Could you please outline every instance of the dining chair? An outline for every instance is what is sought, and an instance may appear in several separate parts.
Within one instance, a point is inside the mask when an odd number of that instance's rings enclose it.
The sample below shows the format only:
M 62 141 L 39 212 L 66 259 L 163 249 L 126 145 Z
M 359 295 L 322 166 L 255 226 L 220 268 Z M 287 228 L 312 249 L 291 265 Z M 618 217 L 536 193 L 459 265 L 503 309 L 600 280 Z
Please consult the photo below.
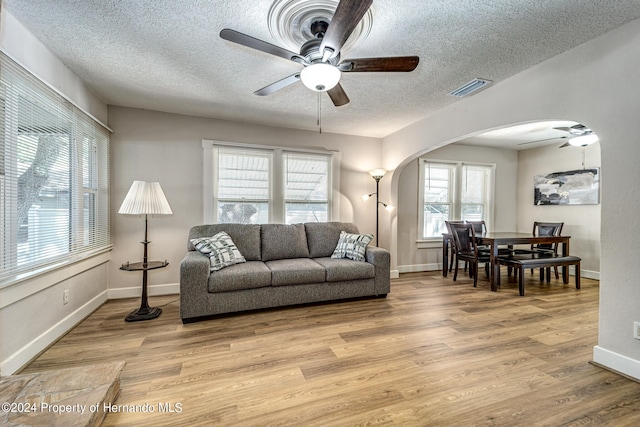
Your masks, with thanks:
M 560 236 L 564 223 L 562 222 L 546 222 L 534 221 L 532 235 L 535 236 Z M 540 244 L 532 244 L 529 250 L 520 249 L 515 251 L 516 254 L 538 253 L 543 254 L 553 254 L 557 255 L 558 251 L 558 243 L 542 243 Z M 554 271 L 556 279 L 559 279 L 558 266 L 554 266 Z M 546 274 L 548 278 L 550 275 L 550 268 L 547 267 Z M 542 268 L 540 274 L 542 279 L 545 272 Z M 531 269 L 532 275 L 533 273 L 533 269 Z
M 449 272 L 451 272 L 453 268 L 454 263 L 458 263 L 457 256 L 457 250 L 455 246 L 455 242 L 453 239 L 453 232 L 450 224 L 462 224 L 466 221 L 453 221 L 445 221 L 445 225 L 448 233 L 451 237 L 450 242 L 450 255 Z M 465 262 L 465 270 L 466 272 L 467 266 Z
M 488 254 L 483 254 L 478 251 L 475 235 L 475 230 L 473 224 L 467 223 L 449 223 L 457 252 L 456 255 L 457 260 L 461 260 L 469 263 L 469 274 L 473 279 L 473 286 L 477 287 L 479 263 L 485 262 L 485 273 L 489 276 L 488 267 L 488 263 L 490 259 Z M 458 272 L 458 263 L 456 261 L 453 280 L 456 281 Z
M 478 235 L 483 235 L 487 233 L 487 229 L 486 222 L 483 220 L 467 220 L 466 222 L 473 225 L 475 234 Z

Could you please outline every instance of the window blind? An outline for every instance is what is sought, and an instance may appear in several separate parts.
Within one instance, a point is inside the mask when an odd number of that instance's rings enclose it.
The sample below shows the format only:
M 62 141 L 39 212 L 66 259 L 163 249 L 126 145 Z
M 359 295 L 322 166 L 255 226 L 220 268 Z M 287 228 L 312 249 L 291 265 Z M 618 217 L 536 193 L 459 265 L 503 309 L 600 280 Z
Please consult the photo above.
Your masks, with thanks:
M 0 220 L 0 284 L 24 273 L 43 269 L 50 265 L 75 260 L 106 248 L 111 244 L 109 214 L 109 134 L 107 130 L 4 54 L 0 54 Z
M 307 153 L 283 152 L 284 159 L 285 181 L 284 185 L 285 205 L 285 222 L 289 224 L 309 222 L 327 222 L 329 217 L 329 202 L 330 188 L 329 183 L 330 157 L 326 155 Z

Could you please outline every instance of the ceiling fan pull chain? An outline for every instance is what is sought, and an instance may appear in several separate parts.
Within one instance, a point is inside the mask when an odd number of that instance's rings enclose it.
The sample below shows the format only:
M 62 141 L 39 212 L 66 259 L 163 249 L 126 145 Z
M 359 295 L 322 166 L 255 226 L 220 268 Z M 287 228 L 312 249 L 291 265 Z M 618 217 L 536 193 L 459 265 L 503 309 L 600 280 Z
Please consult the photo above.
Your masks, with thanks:
M 319 132 L 321 135 L 322 131 L 321 114 L 321 92 L 317 92 L 317 125 L 319 128 Z

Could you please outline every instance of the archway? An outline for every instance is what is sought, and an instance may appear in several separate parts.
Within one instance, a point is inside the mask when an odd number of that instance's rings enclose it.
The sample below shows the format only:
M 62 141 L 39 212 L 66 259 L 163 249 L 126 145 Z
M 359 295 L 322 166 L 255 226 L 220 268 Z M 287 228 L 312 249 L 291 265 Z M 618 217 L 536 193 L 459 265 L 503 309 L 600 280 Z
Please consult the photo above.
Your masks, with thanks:
M 414 155 L 395 171 L 398 181 L 396 226 L 397 230 L 397 273 L 440 270 L 442 260 L 441 239 L 429 239 L 420 235 L 419 172 L 420 165 L 417 159 L 422 157 L 444 162 L 460 162 L 495 166 L 495 182 L 492 197 L 492 209 L 487 209 L 487 222 L 492 231 L 511 231 L 530 232 L 534 220 L 565 222 L 564 234 L 572 235 L 572 253 L 578 253 L 583 259 L 583 277 L 599 279 L 600 253 L 600 205 L 535 206 L 533 199 L 533 175 L 580 169 L 584 166 L 583 158 L 587 159 L 587 167 L 600 169 L 600 148 L 598 142 L 585 148 L 566 145 L 568 133 L 553 129 L 576 125 L 575 121 L 536 121 L 477 134 L 438 148 Z

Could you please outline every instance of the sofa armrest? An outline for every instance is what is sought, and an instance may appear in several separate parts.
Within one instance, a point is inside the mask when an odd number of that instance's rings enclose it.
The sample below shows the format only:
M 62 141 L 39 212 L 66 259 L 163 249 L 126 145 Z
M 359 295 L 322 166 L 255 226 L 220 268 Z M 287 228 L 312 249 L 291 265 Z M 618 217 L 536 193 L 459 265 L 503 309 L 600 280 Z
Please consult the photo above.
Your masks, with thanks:
M 390 292 L 390 253 L 386 249 L 373 246 L 367 246 L 365 254 L 365 260 L 374 265 L 375 273 L 374 284 L 376 295 L 385 295 Z
M 203 301 L 202 295 L 207 294 L 207 285 L 210 273 L 210 261 L 208 257 L 197 251 L 189 251 L 182 260 L 180 266 L 180 289 L 181 307 L 187 307 L 197 301 Z

